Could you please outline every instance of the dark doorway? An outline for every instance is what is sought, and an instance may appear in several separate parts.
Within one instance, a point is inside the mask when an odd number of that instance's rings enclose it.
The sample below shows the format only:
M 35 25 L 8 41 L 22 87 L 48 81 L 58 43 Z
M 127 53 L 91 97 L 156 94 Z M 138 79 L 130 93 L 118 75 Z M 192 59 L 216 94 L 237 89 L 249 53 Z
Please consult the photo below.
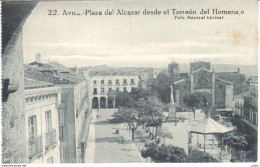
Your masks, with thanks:
M 100 100 L 100 108 L 104 108 L 102 109 L 106 108 L 106 98 L 105 97 L 101 97 Z
M 94 109 L 98 109 L 98 98 L 96 97 L 95 96 L 92 100 L 92 108 Z

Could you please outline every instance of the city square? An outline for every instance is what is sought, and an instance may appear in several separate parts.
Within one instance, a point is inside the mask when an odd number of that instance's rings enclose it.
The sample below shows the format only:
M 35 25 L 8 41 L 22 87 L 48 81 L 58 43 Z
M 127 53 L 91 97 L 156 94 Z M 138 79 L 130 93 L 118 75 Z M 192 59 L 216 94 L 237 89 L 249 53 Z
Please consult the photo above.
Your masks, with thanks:
M 220 0 L 214 1 L 214 8 L 210 8 L 212 4 L 206 0 L 200 0 L 196 3 L 189 1 L 177 1 L 147 2 L 134 0 L 130 2 L 118 1 L 107 2 L 103 1 L 66 1 L 62 2 L 6 1 L 2 2 L 2 141 L 2 164 L 53 164 L 116 163 L 233 163 L 247 163 L 251 165 L 258 162 L 258 39 L 257 2 L 247 0 L 240 4 L 232 0 L 224 2 Z

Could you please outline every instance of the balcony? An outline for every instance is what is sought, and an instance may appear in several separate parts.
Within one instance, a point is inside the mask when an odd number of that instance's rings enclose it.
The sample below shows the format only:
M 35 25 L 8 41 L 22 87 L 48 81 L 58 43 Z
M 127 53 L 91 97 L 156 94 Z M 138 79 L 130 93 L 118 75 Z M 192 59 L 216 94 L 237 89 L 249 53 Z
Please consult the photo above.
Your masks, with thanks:
M 101 95 L 105 95 L 105 92 L 100 92 Z
M 135 85 L 135 82 L 131 82 L 130 85 Z
M 112 83 L 108 83 L 107 86 L 112 86 Z
M 39 136 L 39 137 L 33 140 L 29 140 L 29 159 L 33 159 L 35 157 L 40 156 L 38 155 L 42 154 L 43 149 L 42 142 L 42 136 Z
M 120 83 L 116 83 L 115 86 L 120 86 Z
M 46 144 L 45 148 L 48 149 L 53 146 L 56 145 L 57 141 L 56 136 L 56 129 L 51 130 L 50 132 L 46 133 Z
M 93 95 L 97 95 L 97 92 L 93 92 Z
M 127 86 L 127 83 L 123 83 L 123 86 Z

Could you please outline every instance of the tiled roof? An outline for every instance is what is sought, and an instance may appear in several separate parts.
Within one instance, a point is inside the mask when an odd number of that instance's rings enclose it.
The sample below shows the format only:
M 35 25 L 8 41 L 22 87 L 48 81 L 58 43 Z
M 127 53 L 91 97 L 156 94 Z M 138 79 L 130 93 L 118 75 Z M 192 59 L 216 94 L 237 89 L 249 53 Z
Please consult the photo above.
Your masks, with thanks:
M 25 89 L 32 89 L 41 88 L 52 87 L 55 86 L 51 83 L 43 82 L 44 81 L 39 81 L 27 78 L 24 79 L 25 83 Z
M 78 74 L 69 70 L 68 69 L 66 73 L 64 73 L 58 68 L 51 66 L 51 68 L 46 68 L 30 66 L 31 65 L 26 65 L 24 66 L 25 72 L 25 77 L 36 80 L 40 81 L 49 82 L 55 84 L 73 84 L 78 83 L 84 80 L 86 79 L 83 76 L 83 75 Z M 58 73 L 52 74 L 52 70 L 56 68 L 57 72 Z M 63 68 L 62 70 L 64 70 Z

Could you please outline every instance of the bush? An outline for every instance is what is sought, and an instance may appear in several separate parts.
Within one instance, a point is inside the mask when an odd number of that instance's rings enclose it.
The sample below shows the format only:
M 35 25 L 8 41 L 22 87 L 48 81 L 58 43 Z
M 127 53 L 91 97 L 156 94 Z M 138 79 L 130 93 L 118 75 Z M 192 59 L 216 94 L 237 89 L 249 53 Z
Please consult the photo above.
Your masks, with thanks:
M 208 153 L 201 151 L 197 150 L 193 150 L 191 155 L 188 156 L 187 161 L 188 162 L 218 162 L 218 160 L 214 158 Z
M 145 146 L 146 150 L 142 150 L 141 153 L 141 154 L 144 158 L 151 157 L 153 161 L 158 162 L 185 162 L 187 157 L 187 156 L 183 148 L 176 147 L 171 145 L 165 145 L 157 146 L 156 143 L 153 142 L 148 144 L 146 142 Z

